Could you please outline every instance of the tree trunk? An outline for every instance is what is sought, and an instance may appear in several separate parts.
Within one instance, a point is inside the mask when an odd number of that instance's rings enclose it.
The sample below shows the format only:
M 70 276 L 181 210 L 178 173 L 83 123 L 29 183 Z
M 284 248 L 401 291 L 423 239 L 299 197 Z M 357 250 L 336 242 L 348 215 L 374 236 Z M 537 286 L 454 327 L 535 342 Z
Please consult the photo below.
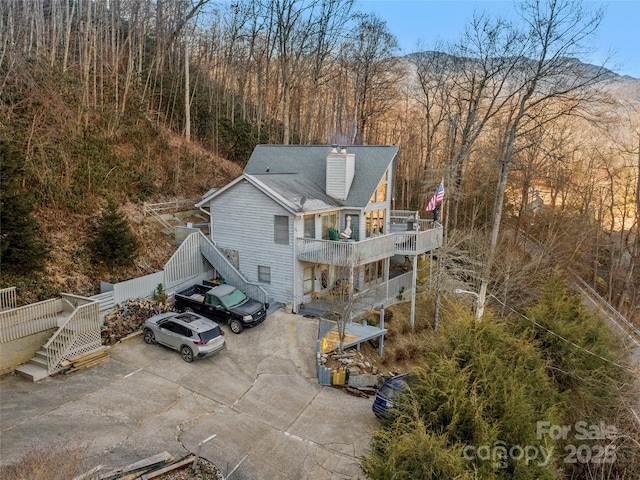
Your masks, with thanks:
M 184 61 L 185 65 L 185 96 L 184 100 L 185 104 L 185 139 L 190 142 L 190 131 L 191 127 L 190 120 L 190 92 L 189 61 L 190 63 L 189 55 L 189 51 L 188 44 L 189 43 L 185 42 L 185 57 Z

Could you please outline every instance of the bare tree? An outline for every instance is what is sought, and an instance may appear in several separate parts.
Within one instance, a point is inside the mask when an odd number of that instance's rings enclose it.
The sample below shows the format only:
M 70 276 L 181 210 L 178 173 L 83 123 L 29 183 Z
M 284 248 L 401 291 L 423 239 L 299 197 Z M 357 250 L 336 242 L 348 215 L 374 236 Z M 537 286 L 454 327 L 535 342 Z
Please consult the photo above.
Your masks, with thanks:
M 308 120 L 306 142 L 312 143 L 313 138 L 317 136 L 315 130 L 316 126 L 315 121 L 317 116 L 316 107 L 321 88 L 332 75 L 332 71 L 335 65 L 331 60 L 337 54 L 336 49 L 345 34 L 344 30 L 352 8 L 354 0 L 320 0 L 318 15 L 313 27 L 310 49 L 310 95 L 307 114 Z
M 385 21 L 372 14 L 360 14 L 356 17 L 358 24 L 349 37 L 348 43 L 344 47 L 344 54 L 343 61 L 347 71 L 353 78 L 353 119 L 352 132 L 350 136 L 352 144 L 364 144 L 369 125 L 374 116 L 386 110 L 393 101 L 392 88 L 398 81 L 400 73 L 397 67 L 397 61 L 394 55 L 398 49 L 397 39 L 389 31 Z
M 302 60 L 309 51 L 314 23 L 317 19 L 315 15 L 315 10 L 318 4 L 318 0 L 309 1 L 301 0 L 272 0 L 267 7 L 267 14 L 274 27 L 277 54 L 279 62 L 282 88 L 282 96 L 283 144 L 289 144 L 291 132 L 290 122 L 291 118 L 291 96 L 299 81 L 302 73 Z
M 508 36 L 518 55 L 506 60 L 505 71 L 501 73 L 497 99 L 501 99 L 500 116 L 500 134 L 496 161 L 498 176 L 487 256 L 481 276 L 476 318 L 482 317 L 493 264 L 496 256 L 507 181 L 514 154 L 519 147 L 517 142 L 530 130 L 546 124 L 561 116 L 573 113 L 588 96 L 591 87 L 603 79 L 605 69 L 592 69 L 570 58 L 583 53 L 584 42 L 594 34 L 602 17 L 601 10 L 593 13 L 586 11 L 583 3 L 563 0 L 530 0 L 520 5 L 520 15 L 527 28 L 521 33 Z M 479 39 L 485 37 L 490 40 L 493 34 L 492 29 L 477 31 Z

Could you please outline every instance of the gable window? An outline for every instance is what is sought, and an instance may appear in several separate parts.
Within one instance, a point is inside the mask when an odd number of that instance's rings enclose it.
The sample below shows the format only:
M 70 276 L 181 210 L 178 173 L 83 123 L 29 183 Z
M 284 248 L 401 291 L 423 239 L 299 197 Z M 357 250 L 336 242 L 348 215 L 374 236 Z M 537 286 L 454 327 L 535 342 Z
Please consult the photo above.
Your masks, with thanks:
M 259 265 L 258 268 L 258 281 L 265 283 L 271 283 L 271 271 L 270 267 L 266 266 L 263 266 Z
M 289 217 L 285 216 L 276 215 L 274 218 L 274 243 L 288 245 L 289 243 Z
M 386 170 L 376 189 L 373 193 L 369 201 L 369 204 L 376 203 L 381 203 L 386 201 L 387 197 L 388 176 L 388 172 Z
M 315 238 L 315 220 L 314 215 L 305 215 L 304 218 L 304 238 Z

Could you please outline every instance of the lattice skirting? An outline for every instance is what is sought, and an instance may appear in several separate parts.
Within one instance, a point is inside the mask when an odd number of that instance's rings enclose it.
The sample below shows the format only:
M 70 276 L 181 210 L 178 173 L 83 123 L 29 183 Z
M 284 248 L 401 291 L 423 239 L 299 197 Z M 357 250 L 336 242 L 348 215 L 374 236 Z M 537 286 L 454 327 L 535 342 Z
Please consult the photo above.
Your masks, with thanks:
M 100 330 L 99 328 L 93 331 L 79 335 L 65 354 L 60 360 L 60 362 L 67 360 L 71 357 L 84 354 L 96 349 L 102 346 Z M 52 372 L 48 372 L 51 374 L 61 371 L 62 367 L 58 363 Z

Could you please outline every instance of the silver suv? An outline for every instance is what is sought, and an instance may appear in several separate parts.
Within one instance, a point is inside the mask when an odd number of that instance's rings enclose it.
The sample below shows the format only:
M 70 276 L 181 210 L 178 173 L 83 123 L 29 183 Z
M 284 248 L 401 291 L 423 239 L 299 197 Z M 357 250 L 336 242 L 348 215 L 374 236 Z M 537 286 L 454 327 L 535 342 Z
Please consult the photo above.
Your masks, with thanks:
M 181 313 L 169 312 L 154 316 L 146 320 L 143 325 L 143 339 L 148 344 L 161 344 L 179 351 L 184 361 L 191 362 L 196 358 L 202 358 L 216 353 L 225 347 L 224 333 L 216 323 L 193 312 Z

